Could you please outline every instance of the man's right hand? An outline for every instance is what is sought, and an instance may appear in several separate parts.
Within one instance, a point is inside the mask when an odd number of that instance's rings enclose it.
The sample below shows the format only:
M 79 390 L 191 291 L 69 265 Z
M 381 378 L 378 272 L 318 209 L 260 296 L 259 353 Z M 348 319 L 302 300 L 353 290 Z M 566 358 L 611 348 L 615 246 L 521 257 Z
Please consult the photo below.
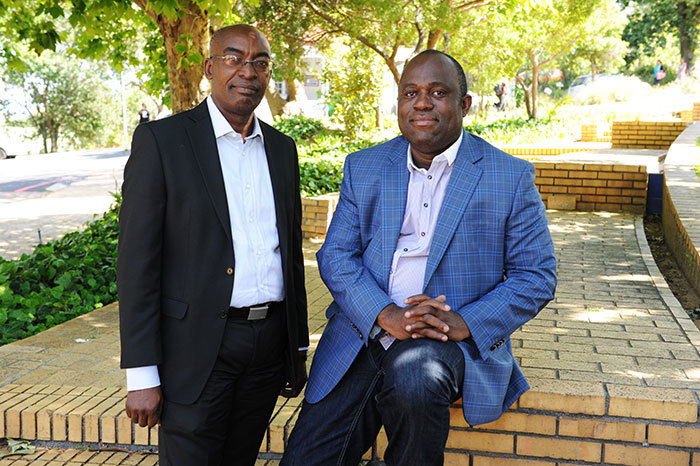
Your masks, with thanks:
M 142 427 L 152 427 L 160 423 L 163 401 L 161 386 L 151 388 L 131 391 L 127 392 L 126 407 L 126 415 L 135 423 Z

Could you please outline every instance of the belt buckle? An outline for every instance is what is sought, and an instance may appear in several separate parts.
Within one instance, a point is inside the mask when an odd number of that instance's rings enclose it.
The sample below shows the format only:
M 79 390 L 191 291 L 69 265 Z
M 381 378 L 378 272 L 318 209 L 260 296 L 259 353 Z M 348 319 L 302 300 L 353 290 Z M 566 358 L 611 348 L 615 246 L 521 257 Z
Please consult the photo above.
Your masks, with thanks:
M 261 320 L 266 318 L 268 313 L 269 308 L 269 304 L 263 304 L 265 305 L 253 306 L 249 307 L 248 320 Z

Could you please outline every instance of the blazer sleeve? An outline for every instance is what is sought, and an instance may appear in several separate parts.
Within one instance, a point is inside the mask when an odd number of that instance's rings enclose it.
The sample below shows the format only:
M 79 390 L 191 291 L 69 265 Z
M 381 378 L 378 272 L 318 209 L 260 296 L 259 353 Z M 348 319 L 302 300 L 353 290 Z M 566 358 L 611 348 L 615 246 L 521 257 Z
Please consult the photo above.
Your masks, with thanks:
M 161 262 L 163 229 L 166 200 L 166 190 L 160 151 L 150 123 L 137 126 L 133 136 L 131 153 L 125 168 L 122 190 L 122 202 L 119 219 L 119 235 L 117 269 L 121 349 L 121 368 L 129 368 L 161 364 L 160 320 L 161 294 Z
M 381 310 L 393 302 L 386 292 L 380 286 L 364 264 L 363 257 L 364 252 L 361 239 L 361 219 L 359 206 L 353 188 L 352 168 L 351 163 L 352 155 L 346 159 L 338 204 L 334 214 L 323 246 L 317 254 L 321 277 L 345 316 L 360 334 L 364 343 L 368 344 L 369 334 Z
M 504 271 L 505 279 L 479 299 L 458 310 L 468 326 L 482 359 L 487 359 L 493 351 L 497 350 L 512 333 L 533 317 L 553 298 L 556 285 L 556 259 L 543 203 L 534 183 L 535 170 L 530 163 L 521 175 L 514 194 L 510 215 L 506 219 L 505 230 Z
M 300 187 L 300 173 L 297 150 L 294 142 L 291 143 L 293 156 L 295 173 L 294 180 L 294 206 L 292 232 L 292 246 L 295 300 L 295 305 L 298 321 L 298 343 L 299 347 L 309 347 L 309 341 L 307 299 L 305 285 L 304 262 L 302 243 L 302 232 L 301 228 L 302 214 Z

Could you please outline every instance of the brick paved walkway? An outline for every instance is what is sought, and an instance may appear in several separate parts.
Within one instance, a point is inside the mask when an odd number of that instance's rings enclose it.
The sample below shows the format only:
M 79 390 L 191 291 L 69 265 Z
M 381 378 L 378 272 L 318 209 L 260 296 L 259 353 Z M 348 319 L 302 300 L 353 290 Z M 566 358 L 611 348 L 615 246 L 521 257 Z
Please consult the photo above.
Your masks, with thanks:
M 572 436 L 585 446 L 567 458 L 604 463 L 629 442 L 664 442 L 669 430 L 683 425 L 693 434 L 699 432 L 697 422 L 700 387 L 700 334 L 681 310 L 675 308 L 667 289 L 655 286 L 659 270 L 650 271 L 646 263 L 650 256 L 641 227 L 641 219 L 631 214 L 572 212 L 550 212 L 548 216 L 557 254 L 559 283 L 555 300 L 533 320 L 513 335 L 514 351 L 533 388 L 521 398 L 516 411 L 507 413 L 502 423 L 512 426 L 519 419 L 526 423 L 516 429 L 543 435 Z M 0 415 L 0 436 L 92 444 L 156 445 L 157 432 L 132 426 L 124 414 L 124 378 L 118 367 L 117 306 L 111 305 L 22 341 L 0 347 Z M 312 354 L 325 324 L 324 310 L 331 298 L 319 278 L 314 253 L 320 243 L 304 242 Z M 278 456 L 298 413 L 300 400 L 279 400 L 260 451 Z M 601 445 L 579 441 L 603 433 L 571 433 L 572 424 L 581 429 L 586 416 L 625 420 L 614 428 L 627 428 L 601 456 Z M 535 443 L 538 438 L 525 436 L 517 444 L 516 454 L 540 456 L 536 448 L 551 449 L 548 443 Z M 561 412 L 577 419 L 544 415 L 530 416 L 528 412 Z M 513 437 L 502 436 L 505 453 L 513 449 Z M 686 444 L 700 449 L 700 436 Z M 457 430 L 464 439 L 473 432 Z M 668 454 L 687 455 L 676 449 Z

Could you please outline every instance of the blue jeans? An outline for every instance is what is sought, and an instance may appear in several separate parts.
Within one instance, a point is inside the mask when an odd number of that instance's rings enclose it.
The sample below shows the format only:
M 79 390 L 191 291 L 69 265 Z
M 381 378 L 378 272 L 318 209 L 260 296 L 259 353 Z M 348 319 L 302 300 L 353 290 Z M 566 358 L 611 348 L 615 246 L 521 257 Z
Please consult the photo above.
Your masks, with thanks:
M 362 456 L 373 443 L 383 424 L 389 441 L 383 460 L 389 465 L 442 465 L 450 418 L 449 405 L 459 397 L 464 373 L 464 361 L 461 349 L 453 342 L 444 342 L 428 339 L 395 341 L 386 352 L 379 343 L 370 341 L 369 346 L 362 349 L 345 375 L 329 395 L 314 405 L 304 401 L 300 415 L 292 432 L 282 461 L 281 466 L 342 465 L 358 465 Z

